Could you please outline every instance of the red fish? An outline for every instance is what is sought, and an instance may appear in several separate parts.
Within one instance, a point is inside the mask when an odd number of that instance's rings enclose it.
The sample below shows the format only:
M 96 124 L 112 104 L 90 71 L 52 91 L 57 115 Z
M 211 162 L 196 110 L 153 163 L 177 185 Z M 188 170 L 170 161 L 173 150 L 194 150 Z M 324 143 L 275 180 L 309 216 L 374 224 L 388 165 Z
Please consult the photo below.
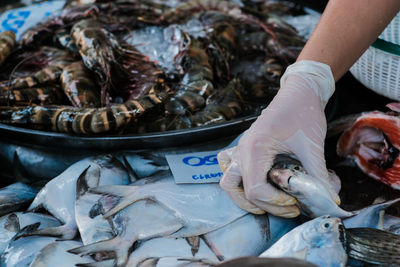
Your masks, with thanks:
M 400 145 L 400 103 L 393 103 L 386 106 L 392 110 L 386 113 L 378 111 L 368 112 L 364 113 L 356 119 L 352 126 L 343 133 L 338 142 L 337 147 L 337 155 L 350 157 L 354 158 L 357 164 L 361 169 L 365 173 L 371 177 L 384 183 L 396 189 L 400 189 L 400 157 L 399 153 Z

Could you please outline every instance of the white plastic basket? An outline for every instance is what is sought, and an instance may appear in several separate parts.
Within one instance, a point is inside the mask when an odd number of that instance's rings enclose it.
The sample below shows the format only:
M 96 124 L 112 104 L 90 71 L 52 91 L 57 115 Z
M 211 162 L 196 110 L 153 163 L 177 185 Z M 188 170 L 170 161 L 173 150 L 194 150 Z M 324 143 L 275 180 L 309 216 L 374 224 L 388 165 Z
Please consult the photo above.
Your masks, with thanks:
M 356 79 L 364 85 L 377 93 L 398 101 L 400 101 L 400 25 L 400 15 L 397 15 L 380 36 L 367 50 L 350 69 L 350 71 Z

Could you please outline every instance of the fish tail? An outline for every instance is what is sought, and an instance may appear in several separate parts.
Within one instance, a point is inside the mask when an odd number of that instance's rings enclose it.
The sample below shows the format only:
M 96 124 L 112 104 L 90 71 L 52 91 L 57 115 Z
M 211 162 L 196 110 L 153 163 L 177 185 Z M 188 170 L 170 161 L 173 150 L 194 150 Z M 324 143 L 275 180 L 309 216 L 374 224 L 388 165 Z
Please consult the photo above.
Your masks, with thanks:
M 89 192 L 99 194 L 110 195 L 120 197 L 120 200 L 117 205 L 104 214 L 105 218 L 112 216 L 126 207 L 140 200 L 145 198 L 138 193 L 139 186 L 133 186 L 113 185 L 109 185 L 107 186 L 102 186 L 94 188 L 89 189 Z
M 27 212 L 33 212 L 38 209 L 42 207 L 44 202 L 45 202 L 45 194 L 44 194 L 41 192 L 39 192 L 36 196 L 35 198 L 27 210 Z
M 111 267 L 115 266 L 115 264 L 114 260 L 106 260 L 104 261 L 96 262 L 80 264 L 76 264 L 75 266 L 80 267 Z
M 44 229 L 39 229 L 22 234 L 21 236 L 48 236 L 59 237 L 60 240 L 69 240 L 73 239 L 76 235 L 77 232 L 76 229 L 72 229 L 66 225 L 62 225 L 62 226 L 43 228 Z
M 98 242 L 68 250 L 69 253 L 78 254 L 82 256 L 90 255 L 94 254 L 98 252 L 109 251 L 114 251 L 116 260 L 115 266 L 125 266 L 128 259 L 129 253 L 129 248 L 131 244 L 127 246 L 122 245 L 120 240 L 118 236 L 108 240 Z

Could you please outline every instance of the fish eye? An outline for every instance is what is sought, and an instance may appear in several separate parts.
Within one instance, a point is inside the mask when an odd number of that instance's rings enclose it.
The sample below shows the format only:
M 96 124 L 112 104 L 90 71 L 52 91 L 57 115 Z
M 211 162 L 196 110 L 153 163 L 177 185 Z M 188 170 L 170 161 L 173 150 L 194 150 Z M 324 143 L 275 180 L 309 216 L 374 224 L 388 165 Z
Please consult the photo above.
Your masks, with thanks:
M 299 166 L 295 166 L 294 169 L 295 170 L 300 171 L 300 167 Z
M 325 224 L 324 222 L 324 226 L 323 224 L 324 228 L 326 228 L 326 229 L 330 227 L 331 224 L 327 222 Z

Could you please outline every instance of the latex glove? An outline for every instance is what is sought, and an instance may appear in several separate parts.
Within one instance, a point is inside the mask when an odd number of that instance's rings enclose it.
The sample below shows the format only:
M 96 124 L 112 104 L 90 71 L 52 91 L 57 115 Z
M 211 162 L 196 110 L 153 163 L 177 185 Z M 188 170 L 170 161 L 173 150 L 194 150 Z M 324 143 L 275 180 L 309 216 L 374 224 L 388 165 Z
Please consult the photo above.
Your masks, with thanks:
M 323 180 L 330 191 L 333 199 L 340 204 L 340 199 L 329 182 L 329 176 L 326 166 L 324 155 L 324 141 L 327 127 L 324 108 L 334 89 L 334 79 L 329 66 L 325 64 L 312 61 L 300 61 L 288 67 L 281 79 L 281 88 L 273 100 L 241 138 L 237 146 L 219 153 L 218 158 L 220 166 L 224 174 L 219 185 L 224 189 L 237 205 L 250 212 L 260 214 L 266 211 L 274 215 L 285 217 L 296 217 L 300 212 L 296 205 L 296 199 L 268 183 L 266 178 L 276 155 L 282 153 L 288 153 L 296 155 L 308 173 Z

